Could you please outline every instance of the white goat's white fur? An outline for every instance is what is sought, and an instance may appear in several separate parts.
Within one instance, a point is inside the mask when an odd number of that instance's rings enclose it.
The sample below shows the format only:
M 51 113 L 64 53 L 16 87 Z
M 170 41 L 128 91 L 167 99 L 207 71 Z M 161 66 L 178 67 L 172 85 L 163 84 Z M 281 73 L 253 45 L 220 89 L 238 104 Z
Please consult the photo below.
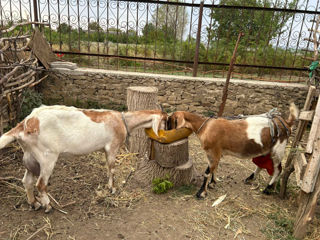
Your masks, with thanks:
M 33 110 L 31 114 L 27 116 L 23 123 L 0 137 L 0 149 L 3 148 L 12 141 L 17 140 L 21 146 L 24 152 L 23 160 L 27 168 L 24 177 L 22 181 L 27 192 L 28 202 L 36 208 L 40 207 L 39 203 L 35 200 L 33 193 L 33 186 L 35 175 L 30 169 L 39 169 L 39 176 L 37 184 L 38 190 L 41 184 L 46 187 L 50 176 L 57 160 L 61 153 L 69 153 L 77 155 L 84 154 L 99 150 L 104 150 L 108 158 L 109 180 L 108 185 L 112 192 L 116 192 L 113 186 L 113 176 L 114 172 L 115 158 L 119 148 L 124 142 L 126 138 L 127 131 L 121 116 L 120 112 L 108 110 L 86 110 L 63 106 L 42 106 Z M 152 127 L 156 134 L 163 119 L 165 120 L 161 111 L 135 111 L 124 113 L 129 131 L 139 128 L 148 128 Z M 47 212 L 51 209 L 46 191 L 39 191 L 41 205 L 45 207 Z M 37 119 L 38 123 L 36 135 L 26 131 L 29 119 Z M 103 119 L 93 119 L 98 114 L 105 114 Z M 90 112 L 93 116 L 85 113 Z

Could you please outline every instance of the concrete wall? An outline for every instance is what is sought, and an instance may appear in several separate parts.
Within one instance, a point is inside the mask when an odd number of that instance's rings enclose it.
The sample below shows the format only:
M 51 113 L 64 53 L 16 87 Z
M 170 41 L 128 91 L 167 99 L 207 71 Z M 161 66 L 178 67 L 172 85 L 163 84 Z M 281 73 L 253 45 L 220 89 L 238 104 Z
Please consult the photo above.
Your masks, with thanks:
M 196 78 L 190 77 L 127 72 L 79 68 L 75 70 L 54 70 L 50 75 L 48 79 L 41 84 L 41 90 L 47 103 L 52 104 L 59 104 L 76 105 L 80 103 L 97 103 L 108 106 L 122 106 L 126 104 L 126 88 L 130 86 L 154 86 L 159 89 L 158 98 L 163 107 L 172 111 L 177 110 L 184 110 L 193 112 L 204 113 L 212 112 L 217 114 L 221 101 L 221 97 L 225 79 L 211 78 Z M 224 115 L 251 114 L 256 114 L 265 112 L 275 107 L 287 114 L 289 103 L 293 101 L 302 109 L 307 93 L 307 86 L 302 84 L 275 83 L 247 80 L 234 80 L 232 79 L 229 86 L 229 93 Z

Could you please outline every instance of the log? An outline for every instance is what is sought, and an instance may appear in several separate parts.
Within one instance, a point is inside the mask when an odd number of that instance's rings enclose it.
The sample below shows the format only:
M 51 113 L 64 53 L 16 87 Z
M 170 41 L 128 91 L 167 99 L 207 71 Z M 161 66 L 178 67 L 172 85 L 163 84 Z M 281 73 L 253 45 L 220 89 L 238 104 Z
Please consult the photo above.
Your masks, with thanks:
M 155 141 L 154 144 L 154 158 L 159 165 L 163 167 L 169 168 L 176 167 L 182 165 L 183 165 L 188 162 L 189 158 L 188 149 L 188 140 L 186 139 L 182 139 L 184 140 L 177 141 L 173 143 L 167 144 L 165 144 L 159 143 Z
M 312 220 L 314 216 L 318 199 L 320 195 L 320 173 L 317 178 L 317 183 L 316 183 L 314 191 L 311 193 L 307 193 L 302 190 L 300 191 L 300 195 L 299 200 L 300 198 L 298 213 L 297 211 L 296 219 L 294 227 L 294 237 L 298 239 L 303 239 L 307 232 L 307 227 L 308 225 Z
M 195 169 L 189 156 L 188 147 L 188 142 L 187 138 L 182 140 L 167 144 L 165 144 L 152 140 L 152 145 L 150 139 L 146 134 L 144 129 L 132 132 L 129 141 L 129 150 L 132 152 L 137 152 L 142 157 L 132 180 L 137 182 L 141 186 L 146 186 L 151 184 L 154 178 L 165 178 L 169 175 L 169 180 L 176 186 L 190 184 L 196 175 Z M 128 110 L 132 111 L 134 110 L 159 109 L 159 105 L 157 101 L 157 88 L 151 87 L 129 87 L 127 90 L 127 102 Z
M 159 105 L 157 103 L 157 95 L 158 89 L 154 87 L 139 87 L 136 86 L 132 87 L 127 87 L 127 106 L 129 111 L 146 110 L 159 109 Z M 128 148 L 130 152 L 138 153 L 140 157 L 145 155 L 149 156 L 151 147 L 151 141 L 146 135 L 144 129 L 138 129 L 130 134 Z

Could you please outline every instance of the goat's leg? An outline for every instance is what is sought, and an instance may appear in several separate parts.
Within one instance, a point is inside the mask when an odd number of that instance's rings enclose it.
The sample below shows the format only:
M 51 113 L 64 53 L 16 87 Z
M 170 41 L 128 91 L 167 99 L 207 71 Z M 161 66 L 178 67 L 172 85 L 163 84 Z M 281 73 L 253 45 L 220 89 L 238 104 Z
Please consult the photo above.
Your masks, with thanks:
M 211 150 L 207 152 L 207 153 L 209 165 L 206 170 L 204 176 L 204 180 L 202 185 L 196 195 L 198 198 L 202 198 L 206 197 L 207 193 L 208 183 L 208 179 L 211 173 L 212 175 L 213 173 L 217 167 L 221 156 L 221 153 L 218 151 Z
M 211 175 L 211 179 L 209 183 L 208 182 L 208 187 L 209 189 L 213 189 L 214 184 L 216 184 L 216 178 L 217 166 L 212 173 Z M 209 162 L 213 162 L 213 158 L 212 160 L 211 156 L 207 155 L 208 161 Z
M 41 159 L 43 161 L 39 161 L 40 165 L 40 175 L 37 181 L 36 186 L 39 192 L 40 199 L 41 204 L 45 209 L 45 213 L 49 213 L 50 212 L 52 208 L 50 204 L 50 200 L 47 193 L 47 188 L 49 179 L 52 173 L 54 167 L 57 160 L 58 156 L 54 155 L 50 155 L 49 158 L 47 155 L 45 160 Z
M 114 186 L 114 181 L 115 165 L 116 155 L 118 151 L 119 147 L 119 144 L 115 143 L 112 143 L 110 147 L 108 146 L 105 147 L 106 154 L 108 167 L 108 172 L 109 178 L 108 183 L 108 187 L 111 193 L 113 194 L 116 192 L 116 188 Z
M 285 149 L 287 142 L 287 140 L 280 142 L 280 140 L 278 140 L 273 148 L 271 152 L 271 157 L 273 161 L 274 171 L 273 175 L 269 183 L 262 193 L 266 194 L 270 194 L 272 190 L 275 186 L 275 184 L 278 180 L 280 177 L 280 175 L 282 170 L 281 161 L 283 158 L 285 154 Z
M 24 176 L 22 180 L 23 185 L 24 185 L 27 196 L 27 200 L 30 205 L 33 209 L 38 210 L 41 206 L 41 204 L 35 199 L 34 192 L 34 188 L 35 176 L 28 170 L 26 170 Z
M 250 184 L 253 180 L 255 180 L 257 176 L 258 176 L 262 169 L 260 167 L 256 167 L 255 171 L 248 177 L 244 180 L 245 185 L 246 184 Z
M 204 177 L 203 183 L 201 187 L 197 193 L 196 196 L 199 198 L 204 198 L 207 194 L 207 192 L 208 178 L 210 175 L 210 167 L 208 166 L 205 172 Z
M 271 194 L 271 192 L 275 187 L 275 183 L 279 180 L 282 169 L 281 163 L 279 164 L 273 169 L 275 169 L 272 177 L 269 183 L 265 189 L 264 189 L 263 193 L 269 195 Z

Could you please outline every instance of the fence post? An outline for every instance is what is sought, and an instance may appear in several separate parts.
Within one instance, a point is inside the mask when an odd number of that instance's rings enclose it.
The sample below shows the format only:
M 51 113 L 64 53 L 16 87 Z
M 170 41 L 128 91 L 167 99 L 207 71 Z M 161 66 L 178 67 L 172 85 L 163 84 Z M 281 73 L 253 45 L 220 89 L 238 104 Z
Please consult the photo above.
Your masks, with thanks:
M 33 7 L 34 13 L 34 17 L 33 21 L 36 22 L 40 21 L 39 20 L 38 17 L 38 15 L 37 0 L 33 0 Z M 33 26 L 37 27 L 39 25 L 36 24 Z
M 201 31 L 202 21 L 203 11 L 204 1 L 202 0 L 200 4 L 199 14 L 198 25 L 196 41 L 196 45 L 194 61 L 193 70 L 193 77 L 196 77 L 197 75 L 198 66 L 199 56 L 199 49 L 200 45 Z

